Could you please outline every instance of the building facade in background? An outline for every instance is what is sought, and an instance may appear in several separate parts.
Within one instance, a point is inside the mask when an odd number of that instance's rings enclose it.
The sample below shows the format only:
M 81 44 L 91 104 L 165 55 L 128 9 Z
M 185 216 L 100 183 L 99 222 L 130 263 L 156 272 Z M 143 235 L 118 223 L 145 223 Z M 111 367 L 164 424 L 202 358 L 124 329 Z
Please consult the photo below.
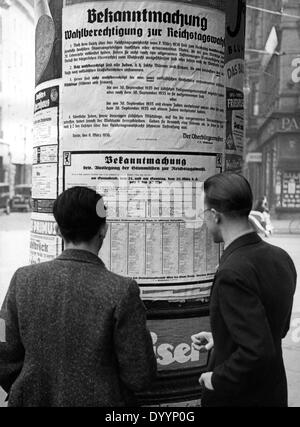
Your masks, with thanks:
M 247 19 L 246 62 L 247 76 L 245 84 L 246 100 L 246 147 L 245 172 L 251 183 L 256 198 L 266 194 L 273 213 L 280 217 L 288 216 L 300 213 L 300 2 L 293 0 L 248 0 Z M 274 13 L 252 9 L 251 6 L 276 12 Z
M 33 8 L 34 0 L 0 0 L 0 181 L 4 181 L 14 183 L 14 172 L 16 168 L 11 164 L 22 165 L 24 179 L 28 180 L 27 169 L 32 160 L 32 128 L 33 106 L 34 76 L 34 15 Z
M 5 183 L 9 182 L 10 165 L 11 163 L 10 152 L 9 145 L 4 143 L 0 140 L 0 183 Z

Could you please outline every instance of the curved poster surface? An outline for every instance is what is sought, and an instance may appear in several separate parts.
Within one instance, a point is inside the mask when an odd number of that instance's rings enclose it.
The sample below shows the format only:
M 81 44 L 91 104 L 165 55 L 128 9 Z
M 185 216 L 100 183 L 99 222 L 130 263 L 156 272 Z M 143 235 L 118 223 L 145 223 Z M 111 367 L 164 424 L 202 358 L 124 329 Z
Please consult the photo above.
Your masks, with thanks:
M 43 235 L 34 230 L 47 230 L 53 201 L 59 192 L 74 185 L 89 186 L 104 194 L 109 212 L 109 233 L 100 254 L 109 268 L 117 273 L 133 277 L 140 283 L 143 298 L 149 300 L 163 299 L 170 300 L 203 298 L 209 295 L 212 278 L 219 261 L 219 247 L 212 242 L 208 235 L 203 214 L 203 181 L 223 168 L 225 147 L 226 97 L 224 68 L 225 42 L 225 19 L 224 2 L 220 0 L 174 1 L 83 1 L 69 0 L 56 2 L 49 0 L 46 15 L 55 26 L 55 40 L 52 55 L 36 89 L 34 191 L 33 263 L 50 257 L 38 254 L 37 233 L 42 247 Z M 41 45 L 46 35 L 38 31 L 37 46 Z M 53 237 L 46 236 L 53 244 L 52 248 L 59 248 Z M 56 65 L 52 67 L 54 49 Z
M 55 26 L 47 0 L 37 0 L 35 8 L 36 16 L 35 46 L 36 47 L 35 54 L 35 61 L 36 65 L 35 69 L 36 73 L 35 78 L 36 84 L 39 82 L 49 62 L 50 57 L 52 53 L 55 37 Z

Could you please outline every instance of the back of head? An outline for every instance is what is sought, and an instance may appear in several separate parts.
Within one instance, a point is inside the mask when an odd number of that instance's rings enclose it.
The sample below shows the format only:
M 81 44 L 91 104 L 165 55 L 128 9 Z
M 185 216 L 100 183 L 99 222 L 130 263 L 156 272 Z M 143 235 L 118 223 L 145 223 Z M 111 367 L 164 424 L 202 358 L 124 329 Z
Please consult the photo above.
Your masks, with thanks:
M 88 242 L 96 235 L 100 227 L 106 223 L 106 219 L 105 216 L 101 217 L 98 214 L 99 201 L 103 198 L 95 191 L 85 187 L 73 187 L 63 192 L 56 200 L 53 207 L 53 213 L 60 230 L 62 236 L 66 242 L 79 243 Z
M 241 175 L 234 173 L 221 173 L 207 179 L 204 184 L 205 200 L 208 207 L 217 211 L 229 217 L 242 218 L 247 218 L 252 208 L 253 200 L 253 194 L 249 182 Z

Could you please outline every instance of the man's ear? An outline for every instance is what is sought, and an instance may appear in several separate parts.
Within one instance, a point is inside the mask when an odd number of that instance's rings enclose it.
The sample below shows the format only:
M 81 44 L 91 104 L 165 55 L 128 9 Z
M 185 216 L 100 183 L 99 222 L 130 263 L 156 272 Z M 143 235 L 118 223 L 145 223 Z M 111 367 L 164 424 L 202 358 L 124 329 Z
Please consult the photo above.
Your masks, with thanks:
M 57 223 L 55 225 L 55 230 L 57 235 L 62 238 L 62 235 L 59 227 Z
M 211 209 L 212 215 L 213 213 L 215 223 L 218 224 L 221 222 L 221 214 L 214 209 Z

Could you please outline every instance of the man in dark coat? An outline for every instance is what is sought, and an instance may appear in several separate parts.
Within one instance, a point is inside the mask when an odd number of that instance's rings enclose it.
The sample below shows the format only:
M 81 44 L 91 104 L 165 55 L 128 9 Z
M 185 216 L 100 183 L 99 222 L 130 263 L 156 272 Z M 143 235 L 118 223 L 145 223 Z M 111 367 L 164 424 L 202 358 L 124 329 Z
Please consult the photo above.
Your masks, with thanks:
M 204 389 L 203 406 L 270 406 L 283 407 L 287 406 L 287 383 L 282 354 L 282 340 L 288 333 L 296 283 L 296 272 L 293 262 L 286 252 L 261 240 L 249 225 L 248 216 L 252 206 L 252 192 L 249 184 L 244 177 L 236 174 L 219 174 L 207 180 L 204 185 L 205 195 L 205 217 L 208 228 L 212 234 L 215 242 L 225 242 L 225 249 L 214 282 L 211 295 L 210 312 L 212 334 L 208 332 L 202 332 L 192 337 L 196 349 L 200 350 L 204 347 L 208 350 L 214 348 L 207 373 L 199 377 Z
M 87 188 L 76 187 L 66 191 L 59 196 L 54 205 L 54 215 L 67 249 L 55 260 L 19 269 L 13 278 L 1 312 L 6 324 L 6 342 L 0 342 L 0 384 L 9 394 L 9 406 L 126 406 L 134 403 L 134 392 L 141 391 L 149 386 L 156 373 L 156 363 L 149 331 L 146 326 L 146 312 L 139 295 L 139 287 L 133 280 L 111 273 L 97 256 L 103 242 L 107 229 L 105 208 L 101 196 Z

